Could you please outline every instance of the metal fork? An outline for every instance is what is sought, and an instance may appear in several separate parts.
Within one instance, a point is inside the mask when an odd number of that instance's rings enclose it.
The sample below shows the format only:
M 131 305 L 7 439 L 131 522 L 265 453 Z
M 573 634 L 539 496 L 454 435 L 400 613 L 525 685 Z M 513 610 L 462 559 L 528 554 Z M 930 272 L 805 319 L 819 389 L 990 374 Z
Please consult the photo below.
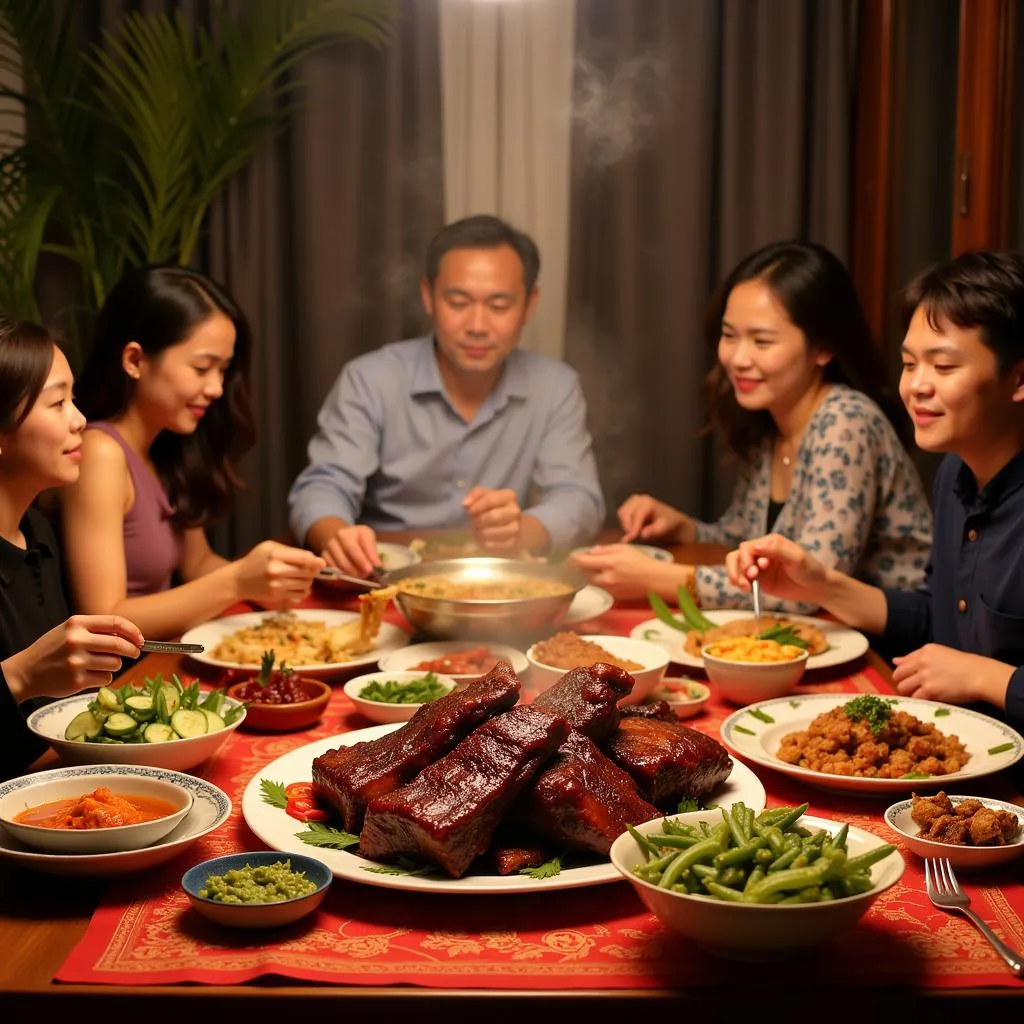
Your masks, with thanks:
M 760 589 L 758 580 L 755 578 L 752 582 L 752 594 L 755 618 L 755 635 L 760 637 L 761 631 L 761 612 Z
M 977 927 L 1013 972 L 1020 977 L 1023 968 L 1021 956 L 1003 943 L 977 914 L 970 909 L 970 898 L 960 887 L 948 858 L 925 859 L 926 892 L 933 904 L 943 909 L 960 911 Z

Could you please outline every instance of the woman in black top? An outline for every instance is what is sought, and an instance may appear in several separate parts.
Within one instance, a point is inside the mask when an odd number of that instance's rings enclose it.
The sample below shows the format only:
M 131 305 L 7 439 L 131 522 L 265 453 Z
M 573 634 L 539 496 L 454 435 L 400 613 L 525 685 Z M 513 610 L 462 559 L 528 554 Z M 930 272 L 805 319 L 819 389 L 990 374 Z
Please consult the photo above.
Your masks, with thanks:
M 82 431 L 86 422 L 72 402 L 72 374 L 67 360 L 49 331 L 36 324 L 0 317 L 0 731 L 0 778 L 21 772 L 43 749 L 28 730 L 19 704 L 37 697 L 55 697 L 109 682 L 124 657 L 137 658 L 143 639 L 136 625 L 118 616 L 69 616 L 62 589 L 58 552 L 53 533 L 44 516 L 29 507 L 45 489 L 70 484 L 78 477 Z

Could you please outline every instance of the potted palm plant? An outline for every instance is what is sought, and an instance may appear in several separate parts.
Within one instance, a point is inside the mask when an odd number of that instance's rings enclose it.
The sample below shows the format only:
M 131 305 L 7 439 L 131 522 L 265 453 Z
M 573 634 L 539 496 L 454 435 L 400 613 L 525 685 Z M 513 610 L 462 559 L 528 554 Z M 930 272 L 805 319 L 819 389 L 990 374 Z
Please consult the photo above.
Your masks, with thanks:
M 23 106 L 25 131 L 0 140 L 0 311 L 39 319 L 35 280 L 41 253 L 73 264 L 80 278 L 80 327 L 86 330 L 109 290 L 128 268 L 152 262 L 189 263 L 194 257 L 210 205 L 271 134 L 281 129 L 294 100 L 294 83 L 287 73 L 304 55 L 345 35 L 379 46 L 391 38 L 398 15 L 396 0 L 257 0 L 233 16 L 221 2 L 212 4 L 208 23 L 189 27 L 181 15 L 129 13 L 105 31 L 97 44 L 80 49 L 72 4 L 59 0 L 0 0 L 0 68 L 20 74 L 24 89 L 0 88 L 0 96 Z

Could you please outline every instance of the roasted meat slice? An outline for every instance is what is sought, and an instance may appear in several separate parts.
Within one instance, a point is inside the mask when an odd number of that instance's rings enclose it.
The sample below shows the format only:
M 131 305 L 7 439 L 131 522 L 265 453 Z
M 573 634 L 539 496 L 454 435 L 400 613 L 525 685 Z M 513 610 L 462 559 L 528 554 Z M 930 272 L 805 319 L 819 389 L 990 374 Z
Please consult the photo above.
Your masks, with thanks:
M 630 693 L 634 684 L 633 677 L 620 668 L 604 663 L 598 663 L 588 667 L 570 670 L 555 684 L 535 698 L 532 705 L 564 717 L 571 726 L 598 742 L 612 733 L 619 721 L 618 700 Z
M 624 717 L 633 717 L 658 719 L 668 722 L 675 723 L 677 719 L 676 715 L 666 700 L 656 700 L 645 703 L 626 705 L 620 708 L 620 715 Z
M 360 836 L 360 852 L 371 858 L 386 859 L 405 854 L 432 861 L 453 877 L 462 876 L 476 857 L 487 849 L 502 814 L 536 772 L 552 756 L 570 732 L 566 720 L 523 704 L 484 723 L 450 752 L 419 773 L 412 782 L 369 802 Z
M 631 824 L 637 824 L 660 816 L 658 809 L 641 797 L 636 784 L 628 774 L 609 760 L 589 738 L 575 729 L 560 748 L 554 761 L 540 772 L 510 809 L 507 818 L 508 822 L 546 841 L 556 849 L 575 849 L 607 854 L 613 841 Z
M 340 813 L 346 830 L 357 834 L 361 826 L 366 805 L 372 798 L 386 794 L 409 781 L 428 765 L 447 753 L 479 724 L 514 705 L 519 697 L 520 683 L 510 664 L 502 660 L 486 675 L 470 684 L 420 708 L 403 727 L 378 739 L 338 748 L 327 752 L 313 760 L 312 777 L 316 793 Z
M 539 866 L 551 858 L 552 854 L 546 849 L 539 846 L 506 845 L 496 842 L 492 848 L 492 854 L 497 874 L 504 876 L 515 874 L 525 869 L 534 868 Z
M 684 797 L 699 799 L 709 794 L 732 773 L 732 761 L 724 747 L 716 740 L 698 731 L 676 724 L 648 718 L 627 717 L 622 719 L 618 728 L 603 745 L 603 750 L 617 764 L 635 779 L 646 799 L 659 807 L 670 807 Z

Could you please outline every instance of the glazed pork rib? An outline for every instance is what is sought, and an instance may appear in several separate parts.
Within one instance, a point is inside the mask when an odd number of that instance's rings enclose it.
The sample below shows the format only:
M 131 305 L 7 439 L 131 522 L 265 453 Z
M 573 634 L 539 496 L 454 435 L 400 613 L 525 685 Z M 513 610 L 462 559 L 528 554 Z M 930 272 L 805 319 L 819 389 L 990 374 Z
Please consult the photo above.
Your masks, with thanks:
M 570 732 L 567 721 L 524 704 L 487 721 L 449 753 L 420 772 L 412 782 L 369 802 L 360 836 L 360 853 L 373 859 L 388 859 L 404 854 L 433 861 L 452 877 L 461 877 L 478 855 L 486 851 L 502 814 L 543 763 L 549 760 Z
M 519 698 L 520 683 L 510 664 L 502 660 L 486 675 L 470 684 L 420 708 L 402 728 L 377 739 L 331 750 L 313 760 L 312 773 L 315 792 L 340 813 L 346 830 L 358 834 L 366 806 L 372 800 L 404 785 L 425 768 L 446 754 L 483 722 L 513 706 Z
M 577 849 L 608 855 L 612 842 L 631 824 L 635 825 L 660 816 L 659 810 L 641 796 L 632 777 L 607 758 L 591 740 L 574 729 L 552 763 L 541 771 L 510 809 L 507 820 L 556 849 Z
M 599 741 L 610 735 L 619 723 L 618 700 L 631 693 L 634 683 L 633 677 L 622 669 L 605 663 L 598 663 L 591 666 L 569 670 L 556 684 L 536 697 L 531 706 L 565 717 L 570 725 L 595 741 Z
M 637 782 L 643 795 L 652 803 L 660 807 L 672 806 L 684 797 L 699 799 L 709 794 L 732 773 L 732 761 L 724 747 L 715 739 L 695 730 L 657 719 L 638 717 L 623 717 L 618 728 L 603 745 L 604 752 Z

